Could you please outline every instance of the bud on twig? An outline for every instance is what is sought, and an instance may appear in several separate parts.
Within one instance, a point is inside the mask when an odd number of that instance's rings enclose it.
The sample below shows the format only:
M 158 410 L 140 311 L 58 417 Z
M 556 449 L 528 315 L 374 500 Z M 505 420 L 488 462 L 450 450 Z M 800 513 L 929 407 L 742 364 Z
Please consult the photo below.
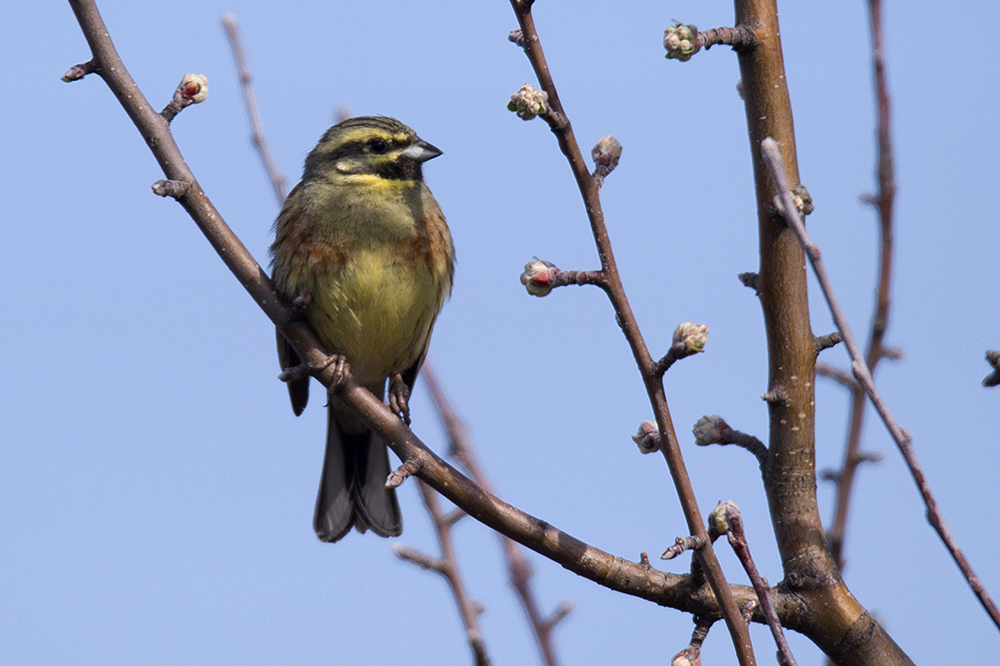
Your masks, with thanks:
M 592 155 L 595 165 L 594 177 L 598 180 L 599 184 L 603 183 L 604 178 L 614 170 L 619 162 L 622 151 L 622 144 L 613 136 L 610 135 L 602 137 L 592 149 Z
M 535 257 L 532 261 L 527 263 L 524 268 L 524 272 L 520 275 L 520 280 L 525 286 L 530 295 L 541 297 L 548 295 L 552 290 L 552 283 L 556 276 L 561 272 L 560 269 L 550 262 L 544 261 Z
M 550 110 L 548 104 L 548 95 L 545 91 L 534 89 L 530 84 L 524 84 L 518 92 L 511 96 L 511 99 L 507 106 L 509 110 L 515 112 L 518 116 L 524 120 L 530 120 L 537 116 L 547 114 Z
M 641 453 L 646 454 L 660 450 L 661 445 L 661 441 L 658 427 L 655 421 L 648 420 L 641 423 L 636 434 L 632 436 L 633 441 L 637 444 Z
M 664 47 L 667 51 L 666 58 L 671 59 L 676 59 L 683 62 L 689 60 L 700 48 L 697 38 L 698 29 L 693 25 L 682 24 L 674 18 L 675 25 L 669 27 L 665 30 Z

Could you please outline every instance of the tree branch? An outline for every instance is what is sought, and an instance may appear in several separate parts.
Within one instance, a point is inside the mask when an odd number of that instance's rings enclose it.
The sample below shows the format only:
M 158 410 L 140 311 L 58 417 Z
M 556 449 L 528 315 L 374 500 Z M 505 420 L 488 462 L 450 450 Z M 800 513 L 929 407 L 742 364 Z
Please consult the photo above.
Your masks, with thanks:
M 927 508 L 928 520 L 937 532 L 994 624 L 1000 629 L 1000 612 L 970 565 L 947 526 L 933 496 L 915 454 L 909 434 L 896 422 L 877 388 L 833 291 L 831 282 L 826 272 L 819 249 L 809 238 L 794 205 L 777 144 L 772 138 L 762 140 L 761 148 L 776 184 L 781 202 L 781 213 L 795 233 L 804 248 L 825 296 L 833 318 L 851 355 L 853 372 L 892 436 L 902 454 Z
M 615 260 L 600 200 L 600 183 L 589 172 L 568 118 L 563 108 L 540 43 L 531 11 L 531 2 L 524 0 L 510 0 L 521 31 L 515 42 L 523 47 L 542 89 L 546 94 L 550 112 L 541 116 L 548 122 L 573 173 L 583 200 L 601 263 L 602 285 L 614 309 L 616 318 L 630 347 L 646 388 L 661 435 L 661 450 L 666 460 L 690 533 L 697 536 L 708 537 L 684 462 L 668 406 L 661 376 L 647 348 L 626 295 Z M 750 636 L 714 551 L 709 543 L 695 553 L 704 569 L 707 580 L 718 600 L 741 666 L 755 664 Z

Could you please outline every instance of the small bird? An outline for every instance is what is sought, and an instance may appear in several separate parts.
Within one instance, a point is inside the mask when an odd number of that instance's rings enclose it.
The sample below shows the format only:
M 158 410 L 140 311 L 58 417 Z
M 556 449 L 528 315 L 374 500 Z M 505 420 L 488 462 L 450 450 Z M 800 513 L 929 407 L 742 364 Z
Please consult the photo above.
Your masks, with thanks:
M 454 267 L 453 241 L 441 210 L 422 177 L 422 163 L 440 155 L 441 151 L 418 137 L 407 125 L 388 117 L 366 116 L 349 118 L 330 128 L 306 158 L 302 180 L 289 194 L 274 226 L 276 238 L 270 249 L 274 283 L 287 300 L 305 303 L 304 315 L 327 350 L 345 356 L 353 378 L 384 401 L 388 380 L 391 406 L 408 423 L 407 399 L 426 355 L 435 319 L 451 290 Z M 386 444 L 347 409 L 331 399 L 328 410 L 328 429 L 324 464 L 313 524 L 320 540 L 334 543 L 354 528 L 387 537 L 401 534 L 402 520 L 394 489 L 384 487 L 390 468 Z M 294 413 L 298 416 L 307 404 L 310 377 L 287 383 Z M 278 354 L 283 370 L 301 364 L 298 357 L 279 331 Z

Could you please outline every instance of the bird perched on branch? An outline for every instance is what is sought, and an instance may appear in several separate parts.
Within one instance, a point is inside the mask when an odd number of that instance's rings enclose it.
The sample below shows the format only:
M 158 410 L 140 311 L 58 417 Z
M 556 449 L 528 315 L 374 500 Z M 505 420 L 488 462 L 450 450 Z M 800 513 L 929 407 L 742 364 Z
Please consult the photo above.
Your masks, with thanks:
M 442 152 L 417 136 L 411 128 L 392 118 L 367 116 L 347 119 L 329 129 L 306 159 L 302 180 L 289 194 L 275 224 L 275 240 L 271 247 L 274 284 L 285 297 L 305 304 L 304 315 L 328 351 L 345 356 L 353 378 L 383 400 L 389 382 L 390 404 L 408 424 L 407 398 L 426 355 L 435 320 L 451 289 L 454 265 L 453 243 L 441 209 L 423 180 L 422 165 Z M 321 541 L 336 542 L 354 527 L 386 537 L 400 535 L 402 526 L 396 492 L 384 484 L 390 471 L 387 446 L 344 406 L 331 399 L 328 410 L 328 430 L 324 464 L 314 518 L 314 528 Z M 288 381 L 293 411 L 300 415 L 308 400 L 309 376 Z M 298 356 L 279 332 L 278 353 L 283 370 L 300 365 Z

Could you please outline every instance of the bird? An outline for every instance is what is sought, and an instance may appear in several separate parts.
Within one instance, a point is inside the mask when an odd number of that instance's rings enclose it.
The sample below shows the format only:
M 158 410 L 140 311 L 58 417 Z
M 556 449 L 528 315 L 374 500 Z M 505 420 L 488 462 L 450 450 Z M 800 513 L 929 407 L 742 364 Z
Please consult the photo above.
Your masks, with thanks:
M 273 282 L 280 294 L 290 302 L 304 304 L 304 316 L 327 351 L 345 357 L 352 377 L 384 402 L 388 382 L 391 407 L 409 424 L 408 397 L 426 355 L 435 321 L 452 288 L 455 258 L 451 235 L 441 208 L 423 180 L 422 163 L 443 154 L 402 122 L 385 116 L 362 116 L 345 119 L 327 130 L 306 158 L 301 181 L 290 191 L 274 224 L 275 239 L 270 249 Z M 390 469 L 386 444 L 338 401 L 329 400 L 325 456 L 313 522 L 316 534 L 323 542 L 337 542 L 353 529 L 388 537 L 401 535 L 402 518 L 395 490 L 385 485 Z M 308 402 L 309 375 L 287 381 L 293 412 L 299 416 Z M 300 365 L 300 359 L 279 331 L 277 335 L 278 355 L 283 371 Z

